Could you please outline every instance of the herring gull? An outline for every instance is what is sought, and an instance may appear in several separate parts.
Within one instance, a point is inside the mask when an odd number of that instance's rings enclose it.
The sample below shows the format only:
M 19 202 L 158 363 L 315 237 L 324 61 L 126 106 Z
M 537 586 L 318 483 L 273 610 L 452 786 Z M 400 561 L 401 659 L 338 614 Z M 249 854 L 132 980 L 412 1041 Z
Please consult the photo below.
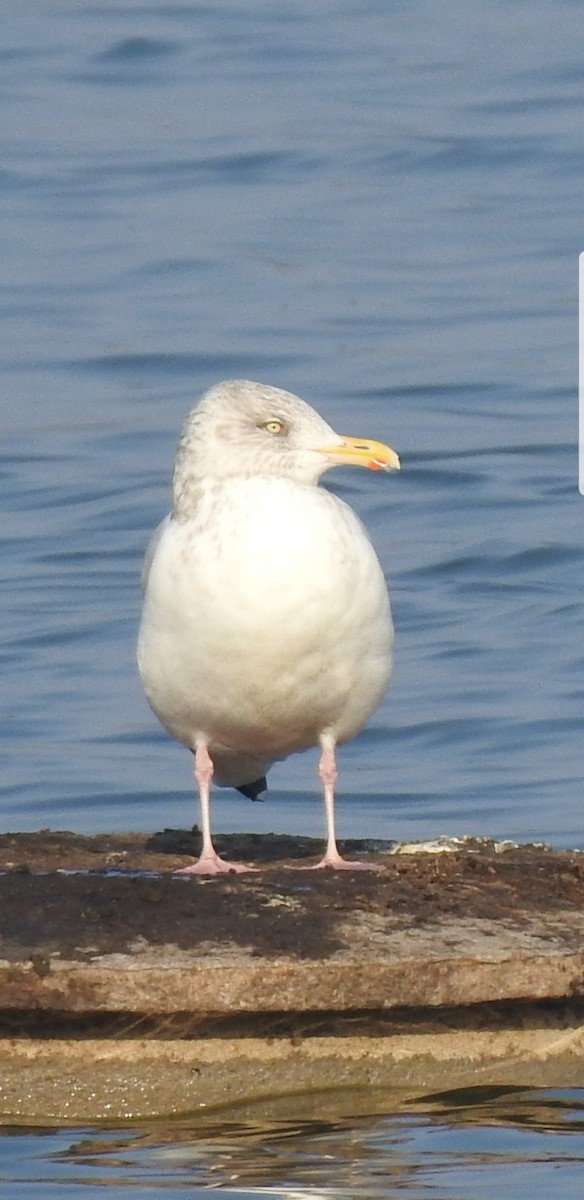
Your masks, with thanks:
M 210 820 L 210 781 L 256 799 L 266 787 L 265 777 L 272 763 L 311 746 L 320 747 L 319 774 L 324 794 L 328 845 L 318 867 L 370 869 L 373 864 L 345 861 L 337 849 L 334 818 L 335 748 L 359 732 L 381 701 L 389 682 L 393 633 L 389 599 L 383 572 L 363 525 L 346 502 L 316 485 L 323 472 L 336 465 L 351 464 L 377 470 L 400 469 L 397 453 L 380 442 L 340 436 L 303 400 L 279 388 L 237 379 L 211 387 L 189 415 L 178 448 L 173 475 L 173 510 L 153 535 L 143 568 L 144 606 L 138 642 L 138 666 L 148 701 L 166 730 L 194 752 L 203 842 L 200 858 L 181 873 L 208 875 L 254 868 L 221 859 L 212 844 Z

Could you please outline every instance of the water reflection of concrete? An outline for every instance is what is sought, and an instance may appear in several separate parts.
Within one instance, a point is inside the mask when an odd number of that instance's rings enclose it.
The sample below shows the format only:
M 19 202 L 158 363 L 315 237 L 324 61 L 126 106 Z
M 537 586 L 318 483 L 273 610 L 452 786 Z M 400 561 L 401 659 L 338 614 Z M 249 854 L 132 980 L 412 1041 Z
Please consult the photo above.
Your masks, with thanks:
M 319 1093 L 228 1107 L 212 1119 L 202 1114 L 191 1119 L 149 1123 L 139 1130 L 87 1137 L 73 1143 L 61 1157 L 68 1163 L 107 1173 L 108 1182 L 120 1185 L 148 1180 L 150 1186 L 198 1186 L 242 1192 L 274 1190 L 289 1200 L 337 1196 L 420 1194 L 417 1189 L 435 1173 L 483 1165 L 488 1169 L 545 1155 L 547 1161 L 568 1159 L 579 1147 L 566 1141 L 565 1135 L 583 1133 L 584 1098 L 582 1092 L 527 1090 L 505 1085 L 471 1087 L 425 1097 L 372 1089 Z M 485 1130 L 485 1139 L 474 1139 L 472 1152 L 466 1139 L 458 1146 L 455 1136 L 445 1145 L 449 1132 L 463 1134 L 471 1128 Z M 494 1155 L 487 1131 L 495 1127 L 505 1131 L 505 1142 Z M 526 1151 L 519 1138 L 522 1132 L 541 1135 L 536 1148 L 532 1136 Z M 440 1147 L 432 1149 L 431 1130 L 442 1135 Z M 563 1154 L 559 1152 L 554 1135 L 563 1140 Z

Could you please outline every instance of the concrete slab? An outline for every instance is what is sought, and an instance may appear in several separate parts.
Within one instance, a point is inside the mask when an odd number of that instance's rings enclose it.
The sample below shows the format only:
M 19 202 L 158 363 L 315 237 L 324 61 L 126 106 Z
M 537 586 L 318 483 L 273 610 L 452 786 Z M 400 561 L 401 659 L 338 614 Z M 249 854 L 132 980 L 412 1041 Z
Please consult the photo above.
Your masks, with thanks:
M 306 873 L 293 868 L 314 846 L 287 841 L 288 860 L 279 860 L 280 845 L 261 840 L 259 874 L 210 880 L 177 878 L 167 871 L 186 862 L 171 834 L 148 840 L 137 835 L 96 839 L 45 833 L 0 837 L 0 1107 L 5 1119 L 87 1119 L 186 1112 L 231 1102 L 338 1088 L 437 1090 L 485 1082 L 566 1086 L 581 1078 L 584 1049 L 584 855 L 471 841 L 394 854 L 377 844 L 374 848 L 382 869 L 376 874 Z M 250 846 L 237 841 L 227 851 L 247 857 Z

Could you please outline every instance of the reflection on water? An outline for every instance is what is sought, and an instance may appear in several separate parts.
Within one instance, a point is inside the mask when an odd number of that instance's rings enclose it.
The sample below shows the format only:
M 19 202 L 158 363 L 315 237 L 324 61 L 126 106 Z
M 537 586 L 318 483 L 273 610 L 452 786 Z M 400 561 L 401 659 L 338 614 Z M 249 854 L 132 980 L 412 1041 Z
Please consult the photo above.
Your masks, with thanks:
M 0 1140 L 0 1175 L 6 1183 L 26 1185 L 30 1196 L 50 1195 L 64 1184 L 82 1188 L 100 1186 L 109 1197 L 124 1187 L 141 1197 L 161 1188 L 176 1197 L 210 1189 L 242 1195 L 268 1191 L 280 1196 L 384 1196 L 396 1194 L 438 1200 L 479 1200 L 499 1193 L 509 1200 L 542 1193 L 566 1200 L 580 1198 L 584 1153 L 584 1091 L 531 1091 L 492 1087 L 471 1089 L 399 1102 L 376 1093 L 312 1097 L 313 1116 L 272 1116 L 259 1105 L 222 1111 L 220 1116 L 147 1123 L 134 1127 L 75 1130 L 5 1129 Z M 297 1103 L 291 1098 L 280 1102 L 281 1111 L 294 1111 Z

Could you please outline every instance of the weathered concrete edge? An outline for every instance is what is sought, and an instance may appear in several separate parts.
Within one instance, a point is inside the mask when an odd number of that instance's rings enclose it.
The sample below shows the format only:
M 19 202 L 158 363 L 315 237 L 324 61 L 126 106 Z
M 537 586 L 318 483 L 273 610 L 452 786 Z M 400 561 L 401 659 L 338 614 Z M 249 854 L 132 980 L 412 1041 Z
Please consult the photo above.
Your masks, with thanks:
M 269 960 L 243 959 L 227 964 L 210 959 L 198 964 L 162 965 L 140 966 L 129 956 L 116 956 L 115 964 L 83 963 L 48 960 L 0 965 L 0 1008 L 74 1013 L 121 1012 L 139 1013 L 146 1016 L 173 1013 L 188 1013 L 201 1016 L 280 1012 L 294 1013 L 446 1007 L 503 1001 L 570 999 L 584 996 L 584 952 L 522 956 L 489 961 L 471 957 L 433 960 L 413 958 L 397 961 L 309 962 L 286 959 Z
M 567 1013 L 530 1024 L 520 1012 L 512 1029 L 449 1028 L 419 1033 L 401 1033 L 394 1036 L 220 1039 L 154 1041 L 139 1039 L 64 1041 L 66 1040 L 0 1039 L 0 1120 L 81 1121 L 209 1113 L 225 1105 L 262 1103 L 271 1116 L 342 1111 L 388 1111 L 405 1098 L 454 1088 L 492 1084 L 523 1086 L 580 1086 L 584 1052 L 584 1028 L 579 1017 Z

